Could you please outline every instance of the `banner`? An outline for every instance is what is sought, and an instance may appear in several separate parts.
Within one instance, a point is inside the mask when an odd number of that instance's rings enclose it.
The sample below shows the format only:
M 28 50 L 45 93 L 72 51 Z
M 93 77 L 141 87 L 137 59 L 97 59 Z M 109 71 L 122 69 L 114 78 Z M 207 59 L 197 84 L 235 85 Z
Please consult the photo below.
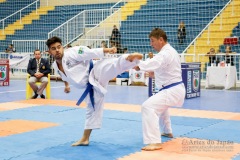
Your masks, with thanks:
M 9 86 L 9 60 L 7 59 L 0 59 L 0 86 Z
M 30 55 L 29 53 L 10 53 L 8 57 L 9 61 L 10 68 L 19 69 L 27 69 L 28 63 L 29 63 Z

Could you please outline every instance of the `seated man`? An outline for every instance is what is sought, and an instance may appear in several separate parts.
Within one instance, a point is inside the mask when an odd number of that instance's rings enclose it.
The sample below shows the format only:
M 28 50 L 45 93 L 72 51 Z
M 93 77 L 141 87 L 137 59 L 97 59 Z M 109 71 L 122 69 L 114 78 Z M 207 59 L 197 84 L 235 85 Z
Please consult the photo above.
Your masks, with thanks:
M 216 62 L 216 56 L 215 49 L 213 48 L 209 49 L 211 50 L 205 55 L 209 57 L 209 66 L 212 64 Z
M 41 58 L 41 53 L 38 49 L 34 51 L 34 54 L 35 58 L 29 60 L 29 62 L 27 70 L 28 74 L 30 74 L 29 82 L 28 82 L 30 86 L 33 90 L 35 94 L 32 98 L 32 99 L 36 99 L 39 94 L 41 98 L 45 99 L 45 94 L 44 96 L 43 92 L 46 87 L 48 83 L 48 79 L 47 77 L 48 75 L 51 71 L 50 66 L 48 60 Z M 39 88 L 38 87 L 35 83 L 38 81 L 42 83 L 41 84 Z

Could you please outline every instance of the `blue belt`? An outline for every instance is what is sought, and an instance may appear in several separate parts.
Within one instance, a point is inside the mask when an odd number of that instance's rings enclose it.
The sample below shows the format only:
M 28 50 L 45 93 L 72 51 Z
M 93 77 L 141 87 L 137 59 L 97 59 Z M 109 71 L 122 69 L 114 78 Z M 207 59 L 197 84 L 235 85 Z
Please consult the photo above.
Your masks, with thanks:
M 93 109 L 94 107 L 94 98 L 93 85 L 88 82 L 87 85 L 87 87 L 80 98 L 79 99 L 77 103 L 76 104 L 76 105 L 80 105 L 82 101 L 86 98 L 86 97 L 89 92 L 90 98 L 90 99 Z M 90 61 L 89 72 L 90 75 L 90 71 L 91 71 L 93 67 L 93 63 L 91 59 Z
M 167 89 L 177 85 L 183 83 L 182 81 L 174 83 L 173 83 L 169 85 L 165 86 L 162 86 L 164 87 L 160 89 L 159 92 L 165 89 Z

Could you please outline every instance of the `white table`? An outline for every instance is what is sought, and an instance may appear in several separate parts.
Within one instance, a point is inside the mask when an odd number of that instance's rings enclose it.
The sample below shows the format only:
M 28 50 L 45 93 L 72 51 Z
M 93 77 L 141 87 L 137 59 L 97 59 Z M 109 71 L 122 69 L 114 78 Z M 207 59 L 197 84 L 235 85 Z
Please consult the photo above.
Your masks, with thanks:
M 222 86 L 226 89 L 229 89 L 235 86 L 236 85 L 237 75 L 236 68 L 235 66 L 217 67 L 211 66 L 213 67 L 207 67 L 207 72 L 206 79 L 205 88 L 208 88 L 214 86 Z

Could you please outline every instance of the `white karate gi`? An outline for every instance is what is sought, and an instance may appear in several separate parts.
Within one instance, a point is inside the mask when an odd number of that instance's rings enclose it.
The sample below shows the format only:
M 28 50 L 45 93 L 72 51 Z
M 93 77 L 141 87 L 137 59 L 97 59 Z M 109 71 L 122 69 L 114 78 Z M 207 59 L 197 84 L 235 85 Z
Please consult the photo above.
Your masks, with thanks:
M 86 98 L 87 107 L 86 116 L 85 129 L 94 129 L 101 128 L 102 122 L 103 107 L 104 97 L 107 91 L 107 86 L 110 80 L 125 71 L 137 65 L 139 61 L 130 62 L 126 60 L 128 54 L 124 54 L 118 58 L 114 58 L 104 59 L 104 53 L 102 48 L 94 49 L 90 49 L 84 46 L 77 46 L 68 49 L 64 51 L 64 54 L 62 59 L 62 63 L 65 74 L 58 69 L 56 62 L 53 63 L 53 67 L 57 70 L 63 81 L 66 81 L 78 88 L 83 89 L 87 87 L 88 82 L 93 85 L 94 95 L 94 102 L 95 111 L 92 106 L 89 95 Z M 102 60 L 95 61 L 93 68 L 89 75 L 89 70 L 90 60 L 95 58 L 103 58 Z M 80 99 L 81 93 L 76 97 Z
M 161 143 L 161 135 L 160 128 L 162 131 L 162 133 L 172 133 L 171 123 L 169 115 L 168 108 L 172 106 L 176 106 L 181 107 L 184 101 L 185 95 L 185 88 L 183 83 L 177 85 L 167 89 L 161 91 L 147 99 L 142 105 L 142 114 L 143 132 L 143 136 L 144 144 Z M 182 81 L 181 62 L 178 54 L 176 50 L 169 45 L 171 44 L 166 44 L 157 55 L 156 54 L 153 58 L 146 61 L 141 61 L 139 64 L 140 69 L 146 71 L 153 71 L 155 76 L 155 81 L 156 85 L 160 90 L 164 86 L 170 85 L 170 84 Z

